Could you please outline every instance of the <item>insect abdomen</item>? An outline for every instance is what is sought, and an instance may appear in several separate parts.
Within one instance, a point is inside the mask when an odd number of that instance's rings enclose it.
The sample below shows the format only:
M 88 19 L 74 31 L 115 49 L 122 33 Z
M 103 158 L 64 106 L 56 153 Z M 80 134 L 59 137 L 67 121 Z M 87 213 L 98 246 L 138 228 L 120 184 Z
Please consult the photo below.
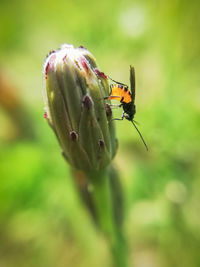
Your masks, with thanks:
M 124 103 L 130 103 L 131 101 L 131 95 L 130 91 L 127 87 L 119 85 L 111 85 L 111 92 L 109 98 L 110 99 L 116 100 L 120 101 Z

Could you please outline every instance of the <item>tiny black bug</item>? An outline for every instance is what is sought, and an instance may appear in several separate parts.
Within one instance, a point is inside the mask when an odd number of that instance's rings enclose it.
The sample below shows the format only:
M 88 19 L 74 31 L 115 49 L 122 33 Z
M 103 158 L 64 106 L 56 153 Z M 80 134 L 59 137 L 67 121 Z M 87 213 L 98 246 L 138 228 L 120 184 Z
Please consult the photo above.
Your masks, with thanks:
M 109 77 L 109 79 L 116 83 L 115 84 L 111 84 L 110 87 L 110 95 L 103 98 L 106 99 L 115 100 L 120 101 L 120 105 L 116 105 L 119 107 L 123 107 L 123 111 L 121 119 L 117 118 L 112 119 L 115 120 L 123 120 L 124 118 L 130 121 L 131 121 L 141 138 L 147 150 L 148 150 L 147 144 L 145 142 L 139 130 L 135 125 L 134 116 L 136 112 L 135 99 L 135 71 L 134 67 L 130 66 L 130 87 L 131 91 L 130 91 L 128 86 L 122 83 L 118 82 L 114 80 Z

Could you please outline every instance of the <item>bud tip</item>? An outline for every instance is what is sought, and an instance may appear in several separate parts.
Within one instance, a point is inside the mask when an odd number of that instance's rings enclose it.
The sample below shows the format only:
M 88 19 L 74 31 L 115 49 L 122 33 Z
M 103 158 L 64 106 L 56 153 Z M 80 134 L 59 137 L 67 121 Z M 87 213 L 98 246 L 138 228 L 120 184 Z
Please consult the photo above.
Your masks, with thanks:
M 89 68 L 87 60 L 83 57 L 79 57 L 81 58 L 79 59 L 81 64 L 82 64 L 83 67 L 86 71 L 87 73 L 89 70 Z
M 70 132 L 71 140 L 75 142 L 76 141 L 78 140 L 78 135 L 75 131 L 71 131 L 73 132 Z
M 47 62 L 45 68 L 45 77 L 47 80 L 47 75 L 51 67 L 52 69 L 54 66 L 55 61 L 56 57 L 56 54 L 54 54 L 51 56 L 50 55 L 53 54 L 51 53 L 49 55 L 47 58 L 50 57 Z
M 101 78 L 108 79 L 108 78 L 104 73 L 99 70 L 100 69 L 95 68 L 94 71 L 97 76 Z
M 47 112 L 45 111 L 43 116 L 44 116 L 45 119 L 49 118 L 48 117 Z
M 91 98 L 87 95 L 85 96 L 84 97 L 82 102 L 84 107 L 89 110 L 93 103 L 92 102 Z
M 98 142 L 99 147 L 103 149 L 105 146 L 105 145 L 104 141 L 100 139 Z
M 80 45 L 79 48 L 84 49 L 86 49 L 84 46 Z

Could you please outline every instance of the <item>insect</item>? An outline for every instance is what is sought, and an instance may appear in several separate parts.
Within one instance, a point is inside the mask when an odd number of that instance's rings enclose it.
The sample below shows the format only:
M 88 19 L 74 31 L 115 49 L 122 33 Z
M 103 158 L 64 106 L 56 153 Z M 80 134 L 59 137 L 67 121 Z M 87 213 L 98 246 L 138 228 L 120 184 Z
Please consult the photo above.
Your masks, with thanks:
M 118 82 L 114 80 L 109 77 L 110 81 L 111 80 L 116 83 L 115 84 L 111 84 L 110 87 L 110 95 L 103 98 L 106 99 L 121 101 L 119 106 L 118 104 L 117 107 L 122 107 L 123 111 L 121 119 L 117 118 L 111 119 L 114 120 L 123 120 L 124 118 L 130 121 L 131 121 L 138 133 L 144 144 L 146 148 L 147 151 L 148 149 L 147 145 L 145 142 L 143 137 L 138 128 L 137 128 L 135 123 L 137 123 L 133 120 L 136 112 L 135 99 L 135 72 L 134 67 L 130 66 L 130 85 L 131 91 L 130 91 L 128 86 L 122 83 Z M 112 106 L 116 106 L 117 105 L 110 105 Z

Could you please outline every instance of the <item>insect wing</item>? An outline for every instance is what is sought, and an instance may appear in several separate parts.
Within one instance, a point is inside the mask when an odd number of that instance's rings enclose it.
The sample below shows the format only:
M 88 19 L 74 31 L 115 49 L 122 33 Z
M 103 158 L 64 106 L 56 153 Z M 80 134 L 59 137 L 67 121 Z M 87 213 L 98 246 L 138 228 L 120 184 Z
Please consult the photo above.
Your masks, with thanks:
M 135 71 L 134 67 L 130 66 L 130 82 L 131 92 L 131 96 L 133 103 L 135 100 Z

